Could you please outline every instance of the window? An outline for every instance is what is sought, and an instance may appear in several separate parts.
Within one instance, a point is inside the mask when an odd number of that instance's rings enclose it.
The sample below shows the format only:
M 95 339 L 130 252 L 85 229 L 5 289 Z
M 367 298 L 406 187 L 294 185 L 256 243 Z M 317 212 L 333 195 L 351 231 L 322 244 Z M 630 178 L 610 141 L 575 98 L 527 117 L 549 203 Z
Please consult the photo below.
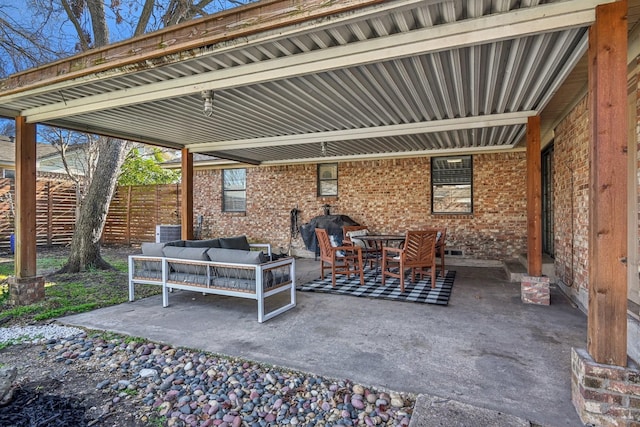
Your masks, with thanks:
M 15 170 L 7 169 L 3 169 L 3 177 L 6 178 L 15 179 Z
M 246 169 L 226 169 L 222 171 L 223 185 L 223 197 L 222 210 L 225 212 L 246 212 Z
M 472 156 L 450 156 L 448 157 L 435 157 L 431 159 L 432 197 L 432 213 L 456 214 L 473 212 L 472 195 Z
M 317 186 L 318 190 L 318 196 L 338 196 L 338 163 L 331 163 L 329 164 L 318 164 L 318 182 Z

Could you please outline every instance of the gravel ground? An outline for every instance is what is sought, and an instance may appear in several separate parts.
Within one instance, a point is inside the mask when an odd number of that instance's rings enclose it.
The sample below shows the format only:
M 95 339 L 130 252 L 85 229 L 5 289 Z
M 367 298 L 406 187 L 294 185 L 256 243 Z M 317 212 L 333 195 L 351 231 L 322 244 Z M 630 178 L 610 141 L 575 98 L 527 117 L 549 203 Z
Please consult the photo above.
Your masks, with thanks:
M 29 345 L 11 346 L 0 352 L 0 362 L 6 364 L 29 365 L 31 376 L 45 382 L 41 370 L 47 369 L 45 376 L 56 377 L 57 384 L 77 382 L 66 392 L 76 396 L 85 396 L 88 425 L 139 426 L 151 425 L 188 426 L 256 427 L 297 425 L 306 426 L 408 426 L 416 396 L 373 389 L 347 380 L 335 380 L 260 364 L 252 361 L 226 358 L 189 349 L 176 348 L 155 343 L 110 336 L 106 334 L 91 334 L 53 324 L 40 327 L 0 328 L 0 342 L 15 341 L 30 342 Z M 75 379 L 71 374 L 76 371 L 84 373 Z M 22 383 L 28 383 L 23 374 Z

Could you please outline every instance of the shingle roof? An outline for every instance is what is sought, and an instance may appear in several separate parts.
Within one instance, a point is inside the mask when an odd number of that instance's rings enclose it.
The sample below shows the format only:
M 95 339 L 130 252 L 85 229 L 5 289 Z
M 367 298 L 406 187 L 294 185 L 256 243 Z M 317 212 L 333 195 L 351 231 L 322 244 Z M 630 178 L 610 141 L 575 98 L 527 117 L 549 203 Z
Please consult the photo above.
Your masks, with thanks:
M 10 141 L 7 137 L 0 136 L 0 163 L 7 164 L 15 164 L 15 147 L 14 143 Z M 56 148 L 48 144 L 37 144 L 37 156 L 38 158 L 55 153 L 57 152 Z

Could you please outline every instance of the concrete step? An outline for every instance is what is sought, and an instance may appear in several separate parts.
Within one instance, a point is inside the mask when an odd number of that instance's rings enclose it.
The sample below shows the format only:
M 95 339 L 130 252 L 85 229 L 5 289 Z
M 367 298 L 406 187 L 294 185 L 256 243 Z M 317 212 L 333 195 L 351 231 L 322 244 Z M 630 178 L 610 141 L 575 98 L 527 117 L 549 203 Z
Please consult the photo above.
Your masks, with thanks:
M 512 282 L 521 282 L 523 276 L 527 274 L 527 254 L 522 254 L 516 259 L 505 260 L 503 263 L 507 278 Z M 556 282 L 554 260 L 548 255 L 543 253 L 542 275 L 550 278 L 551 284 Z
M 527 268 L 521 263 L 519 259 L 511 259 L 509 260 L 504 260 L 503 264 L 507 278 L 511 282 L 521 282 L 523 277 L 527 274 Z

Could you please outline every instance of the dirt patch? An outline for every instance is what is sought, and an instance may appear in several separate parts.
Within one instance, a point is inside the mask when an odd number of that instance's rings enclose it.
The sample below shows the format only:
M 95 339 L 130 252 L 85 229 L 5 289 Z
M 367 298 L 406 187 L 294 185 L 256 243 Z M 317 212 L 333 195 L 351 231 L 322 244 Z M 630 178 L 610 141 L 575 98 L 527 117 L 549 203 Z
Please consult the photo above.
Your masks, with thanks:
M 127 395 L 107 387 L 99 390 L 96 386 L 98 382 L 108 378 L 113 385 L 120 379 L 117 373 L 106 372 L 89 363 L 77 362 L 70 364 L 56 362 L 50 353 L 44 351 L 41 345 L 24 344 L 8 347 L 0 351 L 0 362 L 5 366 L 15 366 L 18 370 L 18 376 L 14 384 L 16 389 L 20 392 L 27 403 L 32 406 L 39 404 L 38 399 L 44 396 L 49 396 L 49 401 L 60 399 L 69 400 L 78 411 L 82 411 L 85 424 L 78 424 L 75 416 L 62 423 L 39 424 L 33 423 L 24 425 L 43 425 L 76 427 L 84 425 L 89 426 L 139 427 L 153 425 L 144 415 L 138 413 L 139 401 L 137 397 Z M 32 408 L 32 413 L 37 414 L 38 418 L 46 420 L 47 412 L 46 406 L 40 409 Z M 12 406 L 0 407 L 0 418 L 9 411 L 16 411 Z

